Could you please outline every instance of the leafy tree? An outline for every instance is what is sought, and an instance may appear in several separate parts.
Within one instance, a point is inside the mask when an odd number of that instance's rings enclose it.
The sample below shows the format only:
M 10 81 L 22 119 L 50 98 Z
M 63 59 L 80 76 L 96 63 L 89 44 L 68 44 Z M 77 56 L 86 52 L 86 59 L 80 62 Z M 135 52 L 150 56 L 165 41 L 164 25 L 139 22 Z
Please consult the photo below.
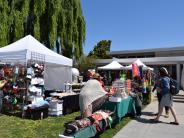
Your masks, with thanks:
M 49 48 L 53 48 L 55 46 L 55 42 L 63 50 L 59 53 L 71 58 L 74 55 L 77 60 L 83 54 L 83 44 L 85 40 L 86 31 L 85 22 L 82 12 L 80 0 L 0 0 L 0 21 L 1 19 L 0 26 L 0 47 L 4 46 L 13 42 L 21 38 L 26 35 L 31 34 L 37 39 L 44 44 Z
M 94 61 L 94 59 L 90 57 L 88 57 L 84 55 L 83 56 L 82 55 L 74 66 L 79 69 L 80 72 L 86 72 L 88 69 L 92 69 L 96 67 L 96 66 L 93 61 Z
M 107 59 L 112 57 L 107 54 L 110 52 L 111 40 L 101 40 L 101 41 L 96 44 L 98 45 L 95 45 L 93 50 L 89 52 L 88 57 L 96 58 L 101 59 Z

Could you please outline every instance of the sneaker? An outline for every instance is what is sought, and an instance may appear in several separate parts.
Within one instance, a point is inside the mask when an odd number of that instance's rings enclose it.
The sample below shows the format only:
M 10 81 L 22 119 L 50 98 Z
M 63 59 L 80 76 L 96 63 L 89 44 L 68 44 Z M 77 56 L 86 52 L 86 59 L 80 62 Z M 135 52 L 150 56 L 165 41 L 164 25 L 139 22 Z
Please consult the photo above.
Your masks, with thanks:
M 160 123 L 162 122 L 156 119 L 150 119 L 151 123 Z
M 178 122 L 170 122 L 170 124 L 176 125 L 180 125 L 179 124 Z

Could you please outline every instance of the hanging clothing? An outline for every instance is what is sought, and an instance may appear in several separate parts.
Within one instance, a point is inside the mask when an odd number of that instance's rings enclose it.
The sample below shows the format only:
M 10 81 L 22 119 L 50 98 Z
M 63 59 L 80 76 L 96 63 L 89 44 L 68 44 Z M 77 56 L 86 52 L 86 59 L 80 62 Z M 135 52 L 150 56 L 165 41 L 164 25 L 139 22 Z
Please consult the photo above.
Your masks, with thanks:
M 143 66 L 139 66 L 139 75 L 142 79 L 143 77 Z
M 140 75 L 139 74 L 139 70 L 138 65 L 133 63 L 132 66 L 132 73 L 133 77 Z

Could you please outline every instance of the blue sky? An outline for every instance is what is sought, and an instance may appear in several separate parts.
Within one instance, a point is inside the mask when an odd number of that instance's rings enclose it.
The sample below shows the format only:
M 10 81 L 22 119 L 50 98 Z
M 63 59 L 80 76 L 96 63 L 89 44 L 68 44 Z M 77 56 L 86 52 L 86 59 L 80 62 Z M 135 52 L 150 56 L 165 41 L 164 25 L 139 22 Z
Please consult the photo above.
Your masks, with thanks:
M 81 0 L 82 7 L 84 16 L 86 21 L 86 39 L 84 49 L 84 53 L 88 54 L 93 48 L 100 40 L 106 39 L 112 41 L 111 47 L 111 51 L 126 50 L 132 50 L 150 48 L 173 47 L 180 46 L 184 46 L 184 0 Z

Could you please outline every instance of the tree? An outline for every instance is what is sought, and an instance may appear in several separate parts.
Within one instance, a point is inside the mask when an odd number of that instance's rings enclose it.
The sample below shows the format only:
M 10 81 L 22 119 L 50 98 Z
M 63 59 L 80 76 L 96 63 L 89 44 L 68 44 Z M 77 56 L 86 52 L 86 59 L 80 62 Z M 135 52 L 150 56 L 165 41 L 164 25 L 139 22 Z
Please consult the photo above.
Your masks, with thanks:
M 74 55 L 77 60 L 83 54 L 83 44 L 85 40 L 86 30 L 84 17 L 82 13 L 82 9 L 81 7 L 80 0 L 0 0 L 0 21 L 1 19 L 0 26 L 0 47 L 4 46 L 13 42 L 21 38 L 26 35 L 30 34 L 34 36 L 38 40 L 49 48 L 53 48 L 57 42 L 57 46 L 61 47 L 61 54 L 70 58 Z
M 89 52 L 88 57 L 96 58 L 103 59 L 107 59 L 112 57 L 107 54 L 110 52 L 111 40 L 101 40 L 101 41 L 96 44 L 98 45 L 95 45 L 93 50 Z
M 78 68 L 80 72 L 85 72 L 89 69 L 92 69 L 96 67 L 96 66 L 93 61 L 94 61 L 94 59 L 90 57 L 87 57 L 84 55 L 80 57 L 78 61 L 74 66 L 74 67 Z

